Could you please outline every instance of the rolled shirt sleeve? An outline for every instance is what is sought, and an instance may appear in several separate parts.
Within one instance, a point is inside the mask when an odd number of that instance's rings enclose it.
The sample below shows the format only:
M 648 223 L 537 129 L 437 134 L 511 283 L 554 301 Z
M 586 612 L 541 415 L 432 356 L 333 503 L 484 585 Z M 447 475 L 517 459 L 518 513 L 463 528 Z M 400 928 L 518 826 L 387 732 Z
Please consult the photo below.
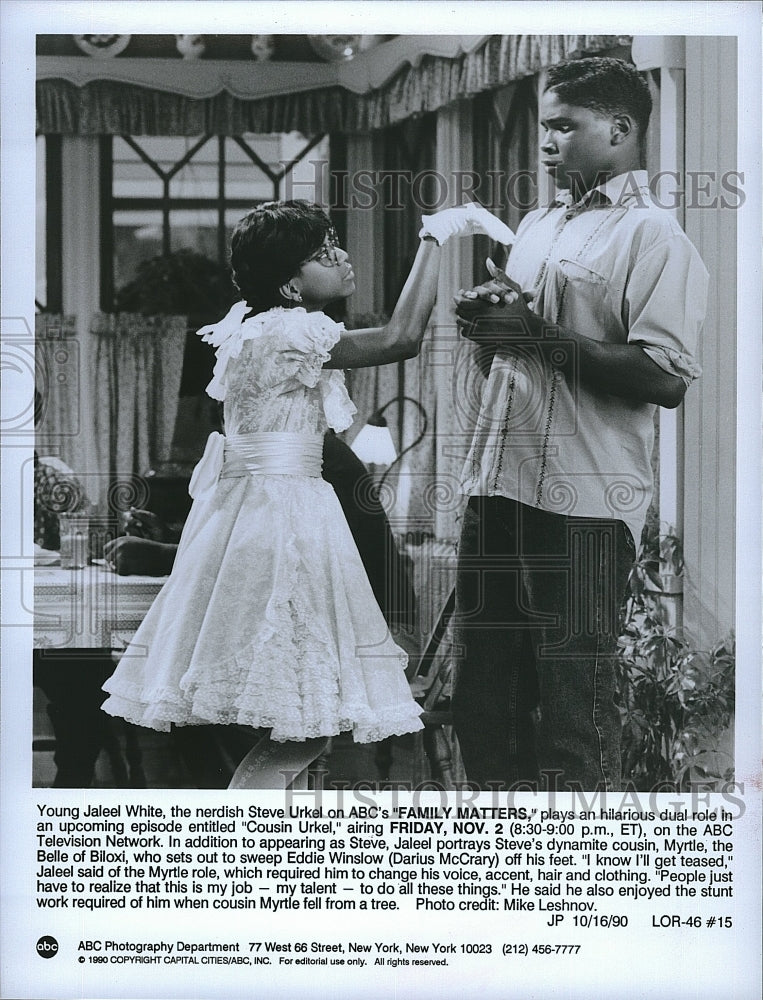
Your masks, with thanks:
M 702 373 L 697 358 L 699 332 L 705 315 L 708 283 L 708 273 L 696 250 L 683 234 L 677 234 L 663 240 L 640 256 L 630 276 L 626 289 L 624 306 L 625 312 L 624 321 L 628 334 L 628 342 L 639 346 L 664 370 L 683 379 L 687 386 Z

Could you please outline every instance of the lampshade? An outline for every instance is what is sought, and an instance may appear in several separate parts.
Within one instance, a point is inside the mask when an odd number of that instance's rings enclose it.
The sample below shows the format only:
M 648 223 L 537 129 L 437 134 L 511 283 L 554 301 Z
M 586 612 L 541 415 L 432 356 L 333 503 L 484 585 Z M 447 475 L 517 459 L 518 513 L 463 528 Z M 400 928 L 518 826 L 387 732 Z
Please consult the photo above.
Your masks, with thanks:
M 420 443 L 426 434 L 428 423 L 426 411 L 418 400 L 406 395 L 401 395 L 390 400 L 374 412 L 352 443 L 351 448 L 362 461 L 369 465 L 386 466 L 379 482 L 381 488 L 393 467 L 399 464 L 403 457 Z M 413 404 L 419 412 L 421 425 L 417 437 L 398 454 L 397 453 L 383 413 L 392 405 L 402 406 L 405 402 Z
M 389 466 L 397 459 L 397 453 L 385 418 L 374 415 L 363 427 L 352 443 L 351 449 L 366 465 Z

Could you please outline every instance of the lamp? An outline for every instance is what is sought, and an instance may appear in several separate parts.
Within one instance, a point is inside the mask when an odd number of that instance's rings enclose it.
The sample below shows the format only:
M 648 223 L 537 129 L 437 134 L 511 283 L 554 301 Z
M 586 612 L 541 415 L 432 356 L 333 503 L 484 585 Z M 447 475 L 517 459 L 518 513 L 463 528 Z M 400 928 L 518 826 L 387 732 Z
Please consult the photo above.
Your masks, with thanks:
M 378 482 L 381 487 L 392 469 L 406 454 L 418 445 L 425 436 L 428 426 L 427 414 L 420 402 L 412 397 L 402 395 L 390 400 L 375 411 L 353 441 L 351 447 L 354 452 L 364 463 L 380 466 L 387 466 Z M 414 441 L 397 454 L 384 414 L 387 409 L 396 402 L 402 409 L 402 403 L 407 401 L 415 405 L 421 417 L 421 428 Z
M 366 465 L 389 466 L 396 460 L 397 454 L 387 422 L 378 409 L 363 427 L 352 443 L 351 448 Z

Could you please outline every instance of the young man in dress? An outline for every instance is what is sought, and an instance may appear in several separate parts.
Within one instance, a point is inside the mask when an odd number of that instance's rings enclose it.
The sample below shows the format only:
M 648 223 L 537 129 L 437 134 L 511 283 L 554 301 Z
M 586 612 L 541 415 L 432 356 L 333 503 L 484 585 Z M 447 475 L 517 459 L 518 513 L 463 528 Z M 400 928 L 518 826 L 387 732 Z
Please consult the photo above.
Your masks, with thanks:
M 640 169 L 644 136 L 652 106 L 648 86 L 632 65 L 614 59 L 590 57 L 549 69 L 541 104 L 541 164 L 559 188 L 554 202 L 524 218 L 506 268 L 512 289 L 495 280 L 456 296 L 458 323 L 466 336 L 495 349 L 464 474 L 464 491 L 469 497 L 460 544 L 456 612 L 464 652 L 454 691 L 454 718 L 468 779 L 481 788 L 617 790 L 620 785 L 620 726 L 614 670 L 618 613 L 653 491 L 652 454 L 655 406 L 676 407 L 700 370 L 694 356 L 706 300 L 707 271 L 674 217 L 651 203 L 646 172 Z

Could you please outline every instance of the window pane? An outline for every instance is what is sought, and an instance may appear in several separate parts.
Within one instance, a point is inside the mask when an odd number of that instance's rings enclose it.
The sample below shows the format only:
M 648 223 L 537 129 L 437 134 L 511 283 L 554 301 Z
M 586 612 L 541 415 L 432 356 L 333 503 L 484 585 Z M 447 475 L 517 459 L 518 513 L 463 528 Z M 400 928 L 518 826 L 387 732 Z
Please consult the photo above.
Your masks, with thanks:
M 152 168 L 143 162 L 135 151 L 120 137 L 115 136 L 113 140 L 113 197 L 139 198 L 154 197 L 163 197 L 163 185 L 161 179 Z M 140 143 L 142 148 L 146 140 L 141 138 Z
M 290 197 L 323 203 L 327 201 L 329 138 L 325 136 L 305 157 L 287 171 L 288 175 L 281 183 L 280 197 L 285 198 Z M 310 142 L 310 138 L 295 132 L 282 135 L 281 161 L 292 163 Z
M 311 140 L 297 132 L 280 135 L 247 135 L 242 138 L 276 177 L 286 172 L 288 180 L 282 180 L 278 186 L 252 162 L 251 158 L 232 140 L 226 140 L 226 198 L 231 199 L 246 199 L 255 202 L 276 197 L 296 197 L 319 201 L 323 200 L 326 167 L 321 163 L 328 160 L 328 138 L 324 138 L 306 157 L 294 166 L 290 166 Z
M 36 281 L 35 298 L 41 305 L 47 305 L 47 279 L 46 256 L 47 251 L 46 240 L 46 187 L 45 183 L 46 169 L 46 157 L 45 136 L 38 136 L 36 140 L 36 241 L 35 245 L 36 261 Z
M 171 198 L 207 198 L 216 199 L 218 195 L 219 173 L 219 151 L 217 137 L 207 141 L 179 171 L 171 180 L 169 190 Z M 179 162 L 195 144 L 196 139 L 183 140 L 186 148 L 175 151 L 179 154 L 175 158 L 174 163 Z
M 201 137 L 154 137 L 138 136 L 131 140 L 152 163 L 146 163 L 139 153 L 122 137 L 113 137 L 113 197 L 126 200 L 119 209 L 114 208 L 114 286 L 117 290 L 132 279 L 140 262 L 163 254 L 162 215 L 159 208 L 137 205 L 138 199 L 164 199 L 164 184 L 158 172 L 169 173 L 199 142 Z M 220 138 L 211 135 L 205 139 L 190 159 L 169 182 L 170 249 L 189 248 L 216 262 L 219 258 Z M 323 139 L 297 166 L 288 168 L 289 183 L 281 182 L 280 189 L 251 156 L 230 137 L 225 137 L 222 146 L 224 158 L 224 220 L 226 249 L 233 225 L 252 206 L 275 197 L 296 197 L 325 201 L 322 185 L 326 171 L 322 164 L 328 157 L 328 139 Z M 242 140 L 272 174 L 279 174 L 303 151 L 310 140 L 297 132 L 286 135 L 247 135 Z M 127 200 L 136 202 L 134 210 L 123 207 Z
M 137 266 L 143 261 L 162 254 L 162 217 L 159 211 L 119 211 L 114 213 L 114 287 L 117 291 L 135 277 Z
M 182 248 L 187 248 L 201 254 L 214 261 L 218 260 L 217 234 L 218 218 L 216 210 L 173 210 L 170 214 L 171 251 L 176 251 Z
M 201 140 L 203 136 L 138 136 L 133 139 L 150 158 L 158 163 L 163 170 L 167 171 L 185 156 L 189 150 Z M 213 138 L 207 137 L 206 141 L 194 155 L 202 159 L 211 160 L 216 159 L 216 143 Z
M 245 163 L 233 164 L 226 164 L 225 189 L 225 196 L 227 200 L 244 200 L 254 204 L 260 201 L 272 200 L 276 195 L 273 181 L 269 178 L 250 160 Z
M 267 175 L 233 139 L 227 137 L 225 144 L 226 171 L 225 178 L 225 199 L 241 199 L 249 201 L 253 204 L 259 201 L 271 200 L 276 196 L 273 182 Z M 249 135 L 242 138 L 247 145 L 274 174 L 280 169 L 278 162 L 280 151 L 279 136 Z
M 224 218 L 226 233 L 226 246 L 230 244 L 230 239 L 233 229 L 236 224 L 251 208 L 228 208 L 225 212 Z M 253 201 L 250 207 L 254 207 L 258 203 Z

